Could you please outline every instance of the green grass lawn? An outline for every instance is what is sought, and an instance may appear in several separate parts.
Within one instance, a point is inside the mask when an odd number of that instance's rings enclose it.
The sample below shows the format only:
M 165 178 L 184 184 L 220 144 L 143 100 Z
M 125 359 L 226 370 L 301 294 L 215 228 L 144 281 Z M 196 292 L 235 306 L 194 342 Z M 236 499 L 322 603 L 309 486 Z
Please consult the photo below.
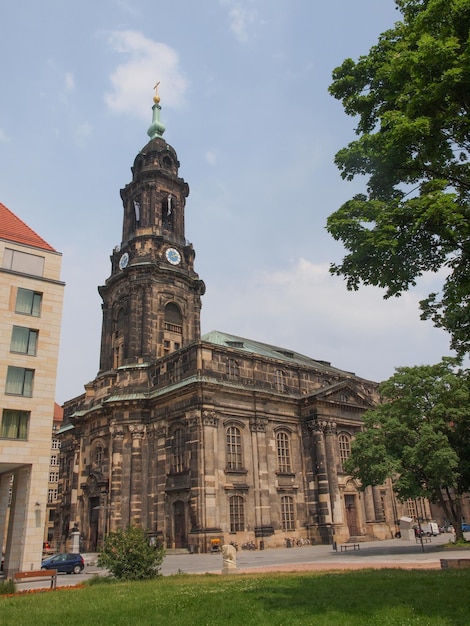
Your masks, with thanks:
M 409 571 L 394 569 L 327 573 L 215 575 L 177 575 L 144 582 L 101 584 L 50 592 L 0 597 L 0 625 L 5 626 L 52 625 L 75 626 L 201 625 L 282 626 L 301 625 L 362 626 L 440 625 L 470 625 L 470 570 Z

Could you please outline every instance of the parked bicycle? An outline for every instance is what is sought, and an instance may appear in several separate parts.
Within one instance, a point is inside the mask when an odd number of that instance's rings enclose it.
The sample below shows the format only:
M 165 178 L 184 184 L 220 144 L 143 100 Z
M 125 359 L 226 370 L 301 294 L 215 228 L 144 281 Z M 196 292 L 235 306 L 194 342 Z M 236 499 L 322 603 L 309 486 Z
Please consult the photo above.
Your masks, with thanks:
M 256 550 L 257 548 L 254 542 L 252 541 L 248 541 L 244 543 L 241 545 L 242 550 Z

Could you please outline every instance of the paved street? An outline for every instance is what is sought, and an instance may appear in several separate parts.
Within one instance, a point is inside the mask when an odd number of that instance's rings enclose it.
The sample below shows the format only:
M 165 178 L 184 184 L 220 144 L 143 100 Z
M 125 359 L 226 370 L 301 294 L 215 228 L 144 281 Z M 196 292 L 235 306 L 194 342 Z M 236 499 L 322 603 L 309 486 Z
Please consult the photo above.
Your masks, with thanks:
M 470 550 L 460 549 L 446 549 L 442 546 L 452 538 L 449 533 L 431 539 L 431 543 L 424 544 L 398 539 L 361 543 L 358 551 L 334 552 L 331 545 L 318 545 L 289 548 L 282 548 L 250 551 L 238 550 L 237 555 L 237 565 L 241 573 L 261 571 L 292 571 L 394 567 L 409 568 L 440 568 L 440 558 L 470 558 Z M 174 554 L 170 552 L 165 557 L 162 568 L 162 574 L 166 576 L 181 573 L 191 574 L 196 573 L 222 573 L 222 554 Z M 83 573 L 79 575 L 58 574 L 58 586 L 77 585 L 94 575 L 107 573 L 96 566 L 97 554 L 85 554 L 84 557 L 87 564 Z M 24 589 L 45 586 L 37 583 L 26 583 L 20 587 Z

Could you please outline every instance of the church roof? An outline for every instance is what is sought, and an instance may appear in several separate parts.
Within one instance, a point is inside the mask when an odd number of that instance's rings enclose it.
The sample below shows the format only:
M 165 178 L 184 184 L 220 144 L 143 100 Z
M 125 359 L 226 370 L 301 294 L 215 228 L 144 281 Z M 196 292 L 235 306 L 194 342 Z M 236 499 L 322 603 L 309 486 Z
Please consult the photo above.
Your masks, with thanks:
M 54 252 L 56 250 L 51 246 L 34 231 L 4 205 L 0 201 L 0 239 L 30 246 Z
M 278 360 L 283 360 L 293 364 L 315 367 L 327 371 L 334 371 L 352 375 L 355 375 L 350 372 L 345 372 L 334 367 L 327 361 L 313 359 L 291 350 L 249 339 L 244 338 L 214 330 L 201 337 L 202 341 L 228 347 Z

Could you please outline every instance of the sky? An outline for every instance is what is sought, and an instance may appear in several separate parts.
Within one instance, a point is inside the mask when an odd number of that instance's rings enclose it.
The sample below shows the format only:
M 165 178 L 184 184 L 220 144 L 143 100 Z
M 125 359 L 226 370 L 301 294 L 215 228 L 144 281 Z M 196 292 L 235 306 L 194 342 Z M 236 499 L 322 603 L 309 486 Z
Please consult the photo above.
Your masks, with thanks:
M 217 330 L 290 349 L 377 382 L 391 377 L 396 367 L 435 363 L 450 353 L 448 335 L 419 318 L 418 302 L 442 283 L 442 277 L 426 276 L 399 299 L 384 300 L 382 290 L 368 286 L 348 293 L 343 278 L 330 275 L 329 264 L 342 261 L 343 247 L 326 232 L 326 218 L 357 192 L 365 191 L 365 180 L 343 181 L 334 163 L 334 154 L 353 140 L 356 122 L 328 92 L 333 70 L 346 58 L 366 55 L 381 34 L 401 18 L 393 0 L 146 0 L 19 0 L 1 3 L 0 200 L 63 255 L 61 279 L 66 282 L 56 394 L 58 404 L 81 394 L 98 372 L 101 329 L 101 300 L 97 289 L 111 275 L 110 253 L 121 241 L 123 210 L 119 190 L 131 181 L 133 159 L 148 141 L 155 84 L 158 80 L 166 140 L 178 153 L 181 175 L 191 187 L 186 206 L 186 236 L 196 250 L 195 269 L 206 285 L 201 314 L 201 332 Z

